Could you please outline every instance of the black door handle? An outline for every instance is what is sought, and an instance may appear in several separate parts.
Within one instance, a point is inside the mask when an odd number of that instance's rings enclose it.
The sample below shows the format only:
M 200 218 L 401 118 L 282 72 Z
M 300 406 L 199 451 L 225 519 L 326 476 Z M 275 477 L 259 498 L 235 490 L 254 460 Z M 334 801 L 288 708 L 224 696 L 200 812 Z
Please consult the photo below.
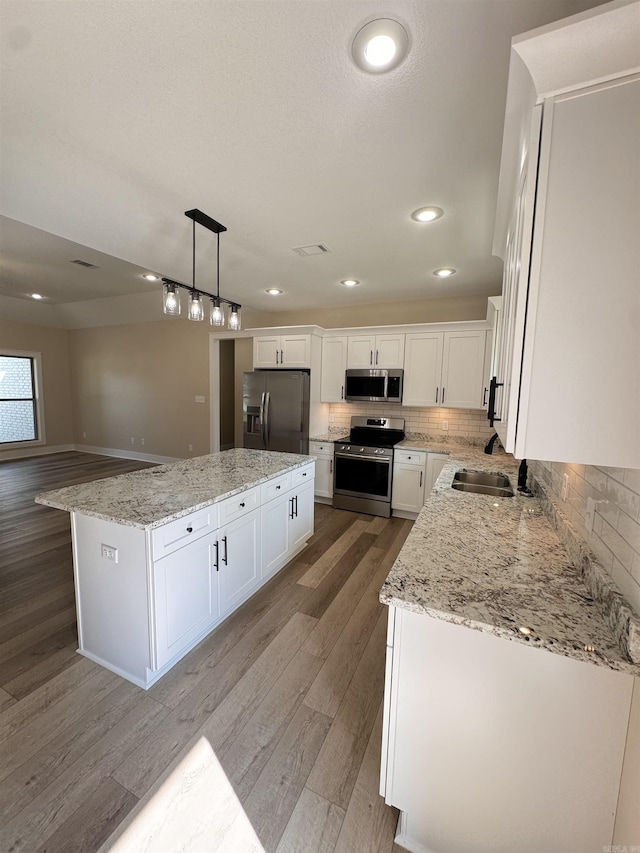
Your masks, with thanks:
M 219 571 L 219 544 L 217 540 L 216 540 L 214 544 L 215 550 L 215 558 L 214 567 L 216 571 Z
M 495 421 L 500 422 L 502 419 L 495 416 L 495 407 L 496 389 L 499 387 L 503 387 L 504 383 L 497 383 L 497 377 L 493 376 L 490 381 L 489 400 L 487 414 L 487 416 L 490 422 L 490 426 L 493 427 Z
M 225 535 L 222 540 L 224 544 L 224 555 L 222 558 L 222 560 L 226 566 L 228 563 L 227 542 L 227 536 Z

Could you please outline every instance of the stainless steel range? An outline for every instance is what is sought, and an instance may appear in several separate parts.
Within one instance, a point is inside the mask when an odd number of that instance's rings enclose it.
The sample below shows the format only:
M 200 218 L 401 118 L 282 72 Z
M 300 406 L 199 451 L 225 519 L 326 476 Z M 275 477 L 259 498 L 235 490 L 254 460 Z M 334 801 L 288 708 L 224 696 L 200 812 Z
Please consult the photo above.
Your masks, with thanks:
M 391 513 L 392 480 L 394 445 L 404 439 L 404 419 L 360 416 L 352 416 L 350 435 L 334 442 L 334 488 L 333 507 L 385 517 L 389 517 Z

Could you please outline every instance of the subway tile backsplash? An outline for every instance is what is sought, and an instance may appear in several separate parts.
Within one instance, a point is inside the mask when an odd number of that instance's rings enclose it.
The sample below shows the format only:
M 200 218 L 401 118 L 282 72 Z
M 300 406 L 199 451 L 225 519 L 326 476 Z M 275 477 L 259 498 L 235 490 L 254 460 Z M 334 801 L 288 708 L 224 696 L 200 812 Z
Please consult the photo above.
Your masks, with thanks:
M 640 470 L 589 466 L 565 463 L 529 461 L 530 470 L 547 494 L 573 526 L 574 530 L 586 543 L 636 612 L 640 614 Z M 595 502 L 595 514 L 592 532 L 587 531 L 585 519 L 589 497 Z M 563 475 L 568 474 L 569 484 L 566 502 L 561 499 Z
M 330 429 L 339 428 L 349 432 L 351 415 L 377 415 L 388 417 L 405 418 L 405 430 L 410 433 L 421 433 L 441 438 L 450 437 L 490 438 L 494 431 L 488 424 L 487 416 L 485 411 L 460 409 L 404 407 L 393 404 L 355 403 L 330 405 L 329 423 Z M 448 422 L 448 430 L 442 430 L 443 422 Z

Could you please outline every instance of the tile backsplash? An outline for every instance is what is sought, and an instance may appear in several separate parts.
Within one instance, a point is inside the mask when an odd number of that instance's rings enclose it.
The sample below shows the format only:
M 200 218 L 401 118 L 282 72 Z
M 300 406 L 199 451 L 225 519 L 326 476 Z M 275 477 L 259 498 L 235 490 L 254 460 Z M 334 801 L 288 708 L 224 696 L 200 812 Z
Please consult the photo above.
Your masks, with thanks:
M 426 434 L 441 437 L 449 437 L 490 438 L 494 431 L 488 424 L 486 411 L 460 409 L 404 407 L 393 404 L 359 403 L 347 403 L 345 404 L 331 404 L 329 408 L 329 429 L 339 428 L 349 432 L 351 415 L 362 415 L 405 418 L 405 432 Z M 448 430 L 442 430 L 443 422 L 448 422 Z
M 636 612 L 640 614 L 640 470 L 589 466 L 565 463 L 529 461 L 529 470 L 572 525 L 575 531 L 586 543 Z M 595 513 L 592 531 L 587 530 L 585 519 L 589 497 L 595 502 Z M 562 500 L 563 476 L 568 475 L 568 489 L 566 500 Z

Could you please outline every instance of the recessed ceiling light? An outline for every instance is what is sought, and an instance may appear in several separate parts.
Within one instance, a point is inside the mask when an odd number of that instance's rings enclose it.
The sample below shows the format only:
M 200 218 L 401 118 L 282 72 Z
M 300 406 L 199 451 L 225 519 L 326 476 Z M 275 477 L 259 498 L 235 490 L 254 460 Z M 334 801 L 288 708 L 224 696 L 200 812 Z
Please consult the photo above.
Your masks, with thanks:
M 158 275 L 149 273 L 147 274 L 143 274 L 143 278 L 149 281 L 158 281 L 160 277 Z
M 31 297 L 36 300 L 42 300 L 44 297 L 41 295 L 37 293 L 33 293 L 32 295 L 31 293 Z
M 351 279 L 341 280 L 341 284 L 347 287 L 354 287 L 359 285 L 360 281 L 359 280 Z
M 442 268 L 434 271 L 433 274 L 439 277 L 448 277 L 455 274 L 456 270 L 452 268 Z
M 372 73 L 380 73 L 388 71 L 398 66 L 406 56 L 409 46 L 409 36 L 404 27 L 397 21 L 390 19 L 376 19 L 365 24 L 355 36 L 352 46 L 352 55 L 355 62 L 362 70 Z
M 282 290 L 275 288 L 270 288 L 265 290 L 265 292 L 273 296 L 280 295 L 284 292 Z
M 411 214 L 412 219 L 419 222 L 428 222 L 441 218 L 444 212 L 441 208 L 433 206 L 423 207 L 416 210 Z

